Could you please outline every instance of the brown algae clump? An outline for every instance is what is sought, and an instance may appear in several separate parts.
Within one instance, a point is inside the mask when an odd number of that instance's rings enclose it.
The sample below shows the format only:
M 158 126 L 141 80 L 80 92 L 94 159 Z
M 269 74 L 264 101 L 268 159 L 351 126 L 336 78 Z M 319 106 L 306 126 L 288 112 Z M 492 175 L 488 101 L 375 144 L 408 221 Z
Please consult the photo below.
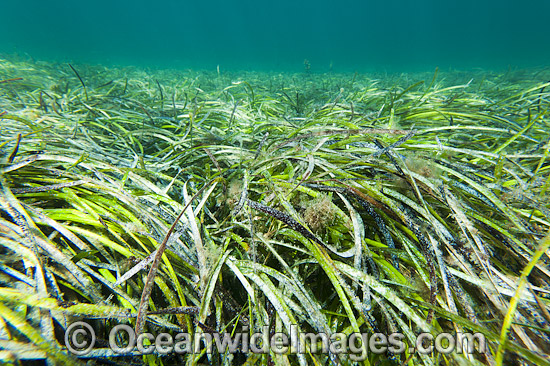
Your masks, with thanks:
M 318 232 L 325 228 L 329 225 L 333 224 L 336 216 L 336 209 L 333 204 L 331 198 L 327 195 L 321 195 L 308 203 L 304 212 L 303 217 L 305 222 L 310 229 L 314 232 Z

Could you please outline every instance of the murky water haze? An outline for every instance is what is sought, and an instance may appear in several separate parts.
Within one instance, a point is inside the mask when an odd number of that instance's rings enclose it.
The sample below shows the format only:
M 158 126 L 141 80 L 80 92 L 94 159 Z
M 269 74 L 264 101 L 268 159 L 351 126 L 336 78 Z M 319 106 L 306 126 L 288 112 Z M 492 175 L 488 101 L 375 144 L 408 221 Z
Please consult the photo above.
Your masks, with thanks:
M 112 1 L 102 0 L 83 2 L 70 1 L 4 0 L 2 6 L 3 19 L 0 23 L 0 53 L 27 54 L 35 58 L 62 61 L 159 67 L 185 67 L 211 69 L 217 66 L 228 69 L 299 71 L 303 69 L 305 58 L 309 61 L 312 71 L 323 72 L 332 69 L 336 71 L 404 71 L 433 70 L 437 65 L 441 68 L 499 68 L 550 65 L 550 32 L 547 19 L 550 12 L 550 2 L 541 0 L 525 2 L 509 1 L 481 1 L 467 0 L 458 2 L 397 0 L 385 2 L 340 0 L 263 2 L 247 0 L 237 2 L 223 1 Z

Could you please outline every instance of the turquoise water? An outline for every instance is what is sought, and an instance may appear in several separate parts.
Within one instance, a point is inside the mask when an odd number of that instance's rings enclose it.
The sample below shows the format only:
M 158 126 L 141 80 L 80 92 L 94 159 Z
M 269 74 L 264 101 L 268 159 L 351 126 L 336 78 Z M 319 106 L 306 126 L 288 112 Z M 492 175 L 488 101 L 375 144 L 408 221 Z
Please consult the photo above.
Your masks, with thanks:
M 339 71 L 403 71 L 432 70 L 436 66 L 443 68 L 499 68 L 550 65 L 550 29 L 548 25 L 550 1 L 538 0 L 520 2 L 471 0 L 449 2 L 424 0 L 364 1 L 250 1 L 111 1 L 103 0 L 79 2 L 73 1 L 3 0 L 0 27 L 0 53 L 29 55 L 34 58 L 60 61 L 131 65 L 154 67 L 176 67 L 237 69 L 302 71 L 307 58 L 314 72 Z

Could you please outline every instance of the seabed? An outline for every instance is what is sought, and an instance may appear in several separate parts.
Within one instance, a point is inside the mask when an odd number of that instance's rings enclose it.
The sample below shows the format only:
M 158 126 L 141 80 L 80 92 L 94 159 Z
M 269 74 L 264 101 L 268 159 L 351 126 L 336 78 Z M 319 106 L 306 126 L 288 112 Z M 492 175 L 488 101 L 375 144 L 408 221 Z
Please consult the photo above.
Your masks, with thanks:
M 118 324 L 127 324 L 139 333 L 186 332 L 192 337 L 219 332 L 256 332 L 266 325 L 272 333 L 290 331 L 322 333 L 403 333 L 406 352 L 369 352 L 360 365 L 550 365 L 549 211 L 550 167 L 550 69 L 464 72 L 450 71 L 420 74 L 317 74 L 306 71 L 294 74 L 121 68 L 47 63 L 5 58 L 0 61 L 0 361 L 7 364 L 72 364 L 221 365 L 356 364 L 352 354 L 309 349 L 303 353 L 207 353 L 204 343 L 198 353 L 117 354 L 108 348 L 108 331 Z M 424 332 L 432 334 L 466 332 L 483 334 L 487 352 L 414 353 L 415 335 Z M 77 321 L 87 321 L 97 333 L 95 348 L 80 356 L 67 351 L 63 332 Z

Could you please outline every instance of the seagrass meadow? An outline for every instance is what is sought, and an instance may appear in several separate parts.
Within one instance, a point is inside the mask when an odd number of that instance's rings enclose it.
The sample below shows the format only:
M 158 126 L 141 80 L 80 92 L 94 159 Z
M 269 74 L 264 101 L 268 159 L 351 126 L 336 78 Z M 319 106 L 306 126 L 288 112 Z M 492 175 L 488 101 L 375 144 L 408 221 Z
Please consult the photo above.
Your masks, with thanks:
M 185 365 L 550 365 L 549 206 L 550 174 L 550 70 L 440 71 L 422 74 L 297 74 L 121 68 L 2 59 L 0 63 L 0 359 L 3 364 Z M 211 333 L 253 333 L 267 326 L 270 333 L 288 333 L 292 325 L 302 333 L 403 333 L 404 352 L 368 352 L 362 361 L 314 342 L 303 352 L 259 353 L 207 351 L 207 343 L 197 353 L 118 354 L 109 349 L 108 331 L 118 324 L 129 324 L 137 333 L 186 332 L 194 339 Z M 413 352 L 416 334 L 480 333 L 486 341 L 485 352 Z M 98 335 L 94 348 L 84 356 L 67 352 L 64 331 L 79 320 L 90 324 Z

